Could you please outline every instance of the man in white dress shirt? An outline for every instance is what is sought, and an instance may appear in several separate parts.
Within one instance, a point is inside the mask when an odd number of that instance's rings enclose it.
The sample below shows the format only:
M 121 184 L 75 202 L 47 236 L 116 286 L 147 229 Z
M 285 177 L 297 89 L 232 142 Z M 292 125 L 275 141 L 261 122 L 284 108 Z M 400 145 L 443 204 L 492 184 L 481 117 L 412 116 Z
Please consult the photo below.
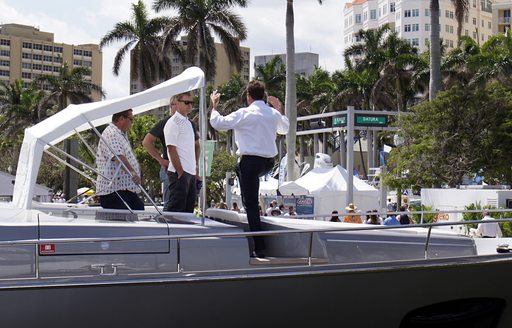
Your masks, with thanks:
M 484 238 L 491 238 L 502 237 L 502 232 L 497 222 L 492 222 L 494 223 L 482 223 L 478 224 L 477 231 L 477 235 L 478 235 Z M 490 216 L 488 211 L 484 211 L 483 213 L 484 217 L 483 216 L 482 221 L 488 221 L 493 220 L 495 219 Z
M 236 144 L 238 148 L 237 153 L 240 157 L 236 170 L 240 185 L 243 204 L 246 210 L 250 231 L 261 231 L 261 224 L 259 210 L 259 177 L 264 175 L 272 169 L 274 164 L 274 158 L 278 153 L 276 142 L 276 134 L 287 134 L 289 127 L 289 122 L 282 110 L 282 103 L 275 97 L 269 96 L 267 100 L 271 107 L 264 102 L 265 94 L 265 84 L 260 81 L 252 80 L 247 87 L 246 98 L 248 106 L 231 113 L 223 117 L 216 109 L 220 101 L 220 94 L 215 90 L 211 95 L 212 110 L 210 120 L 212 127 L 219 131 L 234 130 Z M 254 257 L 264 257 L 265 245 L 263 237 L 254 237 L 254 249 L 250 254 Z

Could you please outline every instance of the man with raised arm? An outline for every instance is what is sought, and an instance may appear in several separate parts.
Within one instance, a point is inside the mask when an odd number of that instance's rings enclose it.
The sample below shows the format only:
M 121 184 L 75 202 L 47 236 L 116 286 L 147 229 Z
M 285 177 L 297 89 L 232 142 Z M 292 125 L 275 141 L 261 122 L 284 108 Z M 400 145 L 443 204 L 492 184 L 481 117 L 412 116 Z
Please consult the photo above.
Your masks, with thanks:
M 273 167 L 275 157 L 278 153 L 276 142 L 277 134 L 287 134 L 289 127 L 289 122 L 282 109 L 282 104 L 276 97 L 268 96 L 268 105 L 265 101 L 265 84 L 260 81 L 254 80 L 248 83 L 246 94 L 246 99 L 248 106 L 240 109 L 226 116 L 222 116 L 216 109 L 220 101 L 220 95 L 216 90 L 210 95 L 212 107 L 210 123 L 216 130 L 222 131 L 233 129 L 236 143 L 238 148 L 237 153 L 240 157 L 236 170 L 241 189 L 242 202 L 246 210 L 250 231 L 261 231 L 261 225 L 259 209 L 259 178 L 269 172 Z M 265 257 L 265 245 L 263 237 L 254 237 L 254 249 L 251 253 L 251 257 Z

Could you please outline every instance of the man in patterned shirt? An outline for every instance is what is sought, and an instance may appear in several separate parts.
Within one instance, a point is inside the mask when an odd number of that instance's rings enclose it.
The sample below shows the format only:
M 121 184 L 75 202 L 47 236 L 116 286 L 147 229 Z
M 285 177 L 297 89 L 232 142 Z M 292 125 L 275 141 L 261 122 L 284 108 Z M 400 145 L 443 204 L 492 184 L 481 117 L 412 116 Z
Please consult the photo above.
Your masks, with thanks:
M 100 204 L 103 208 L 116 209 L 127 209 L 127 205 L 131 210 L 144 210 L 144 202 L 138 197 L 137 193 L 141 191 L 139 186 L 141 182 L 140 173 L 140 168 L 127 136 L 127 132 L 130 128 L 133 122 L 133 114 L 131 109 L 117 113 L 112 116 L 112 121 L 103 132 L 100 141 L 98 145 L 96 163 L 99 173 L 97 179 L 97 194 L 100 200 Z
M 169 161 L 168 170 L 170 200 L 164 207 L 164 211 L 181 212 L 186 212 L 193 213 L 196 200 L 196 180 L 199 179 L 198 170 L 199 146 L 198 137 L 192 123 L 187 117 L 192 110 L 193 101 L 191 92 L 186 92 L 175 96 L 177 104 L 175 114 L 169 118 L 164 127 L 164 134 Z

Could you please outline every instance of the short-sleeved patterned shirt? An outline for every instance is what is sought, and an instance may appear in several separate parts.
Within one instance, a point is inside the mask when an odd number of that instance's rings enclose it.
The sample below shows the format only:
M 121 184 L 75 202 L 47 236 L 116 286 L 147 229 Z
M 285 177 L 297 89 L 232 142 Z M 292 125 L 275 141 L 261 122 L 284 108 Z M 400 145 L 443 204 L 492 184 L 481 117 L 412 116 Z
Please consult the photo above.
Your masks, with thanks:
M 140 189 L 132 180 L 131 175 L 120 167 L 121 164 L 113 160 L 114 156 L 109 147 L 115 152 L 115 155 L 124 155 L 132 167 L 140 177 L 140 168 L 137 160 L 128 139 L 127 134 L 123 132 L 111 122 L 104 131 L 98 145 L 96 163 L 99 172 L 106 177 L 99 174 L 97 178 L 97 195 L 106 195 L 119 190 L 127 190 L 138 193 Z M 111 185 L 110 179 L 114 179 Z

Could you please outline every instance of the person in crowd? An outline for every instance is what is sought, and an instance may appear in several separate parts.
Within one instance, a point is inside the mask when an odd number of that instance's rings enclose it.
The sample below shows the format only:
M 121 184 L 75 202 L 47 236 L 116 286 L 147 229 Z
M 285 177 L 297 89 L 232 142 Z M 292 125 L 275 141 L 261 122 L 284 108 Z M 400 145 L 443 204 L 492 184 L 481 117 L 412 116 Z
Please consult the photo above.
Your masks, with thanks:
M 380 225 L 381 223 L 379 217 L 375 214 L 371 214 L 377 212 L 377 210 L 370 210 L 372 211 L 367 211 L 366 219 L 365 223 L 367 224 Z
M 329 221 L 332 222 L 341 222 L 341 221 L 338 215 L 338 211 L 337 210 L 333 210 L 331 214 L 332 215 Z
M 290 206 L 289 205 L 288 210 L 285 214 L 284 212 L 284 216 L 296 216 L 297 214 L 294 209 L 294 206 Z
M 397 218 L 402 225 L 407 224 L 411 224 L 412 222 L 408 214 L 407 213 L 407 208 L 404 206 L 400 206 L 400 210 L 401 214 L 398 215 Z
M 169 185 L 169 179 L 167 173 L 168 172 L 169 160 L 166 147 L 164 132 L 164 127 L 170 117 L 175 113 L 177 104 L 176 97 L 172 96 L 170 99 L 169 108 L 169 116 L 167 116 L 156 124 L 145 136 L 142 143 L 147 152 L 160 164 L 160 178 L 162 185 L 164 208 L 168 203 L 170 198 Z M 156 148 L 156 140 L 160 141 L 162 148 L 160 151 Z
M 282 214 L 281 209 L 280 211 L 279 207 L 274 207 L 271 211 L 271 216 L 281 216 Z
M 502 232 L 497 222 L 493 222 L 491 223 L 482 223 L 478 224 L 477 231 L 477 235 L 481 236 L 483 238 L 497 238 L 502 237 Z M 482 221 L 491 221 L 496 220 L 492 217 L 491 217 L 488 211 L 484 211 Z
M 240 213 L 240 208 L 238 206 L 237 202 L 233 202 L 231 210 L 236 212 Z
M 183 212 L 193 213 L 197 195 L 196 188 L 198 179 L 200 179 L 198 169 L 199 149 L 198 135 L 192 123 L 188 117 L 192 110 L 193 99 L 191 92 L 187 92 L 176 95 L 175 99 L 176 103 L 176 112 L 167 121 L 164 127 L 165 142 L 169 160 L 168 167 L 169 189 L 170 196 L 168 203 L 164 207 L 164 211 Z
M 393 212 L 396 211 L 396 203 L 393 203 L 391 200 L 391 198 L 388 198 L 387 209 L 389 212 Z
M 127 132 L 133 124 L 133 111 L 129 109 L 124 111 L 117 113 L 112 116 L 112 121 L 105 129 L 102 134 L 98 145 L 96 163 L 99 172 L 96 184 L 97 188 L 96 193 L 99 197 L 101 207 L 112 209 L 121 209 L 144 210 L 144 204 L 137 194 L 141 191 L 140 186 L 141 181 L 139 164 L 128 139 Z
M 281 212 L 281 214 L 285 214 L 286 210 L 285 212 L 285 207 L 283 203 L 281 203 L 278 207 Z
M 397 219 L 395 214 L 388 213 L 388 217 L 384 220 L 383 225 L 400 225 L 400 221 Z
M 358 210 L 357 206 L 352 203 L 350 203 L 345 209 L 346 212 L 349 213 L 348 215 L 344 216 L 343 221 L 343 222 L 348 223 L 358 223 L 358 224 L 362 223 L 361 216 L 359 215 L 354 215 L 351 213 L 356 213 L 357 209 Z
M 267 216 L 271 216 L 271 213 L 273 209 L 277 207 L 277 202 L 276 200 L 272 200 L 265 212 L 266 217 Z
M 265 101 L 266 92 L 264 83 L 253 79 L 247 86 L 246 99 L 248 106 L 233 112 L 226 116 L 222 116 L 217 110 L 221 96 L 216 90 L 210 95 L 212 107 L 210 122 L 213 128 L 220 131 L 234 130 L 237 153 L 240 157 L 236 170 L 241 189 L 242 202 L 246 210 L 250 231 L 261 231 L 261 226 L 260 216 L 258 212 L 259 178 L 269 172 L 274 167 L 274 159 L 278 152 L 276 144 L 277 134 L 288 134 L 289 124 L 288 118 L 283 113 L 282 103 L 276 97 L 267 96 L 268 105 Z M 254 237 L 254 249 L 250 255 L 254 257 L 264 257 L 265 247 L 264 237 Z

